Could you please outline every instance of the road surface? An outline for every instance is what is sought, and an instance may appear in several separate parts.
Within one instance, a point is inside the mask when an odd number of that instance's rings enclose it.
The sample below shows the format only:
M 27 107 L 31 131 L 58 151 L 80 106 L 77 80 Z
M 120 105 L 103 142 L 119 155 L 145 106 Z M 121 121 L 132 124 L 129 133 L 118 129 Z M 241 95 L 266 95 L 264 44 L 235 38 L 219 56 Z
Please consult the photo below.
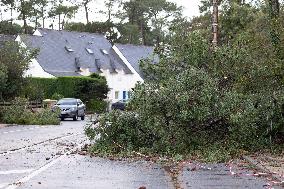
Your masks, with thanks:
M 85 121 L 64 121 L 58 126 L 16 126 L 0 128 L 0 189 L 59 189 L 63 188 L 74 189 L 137 189 L 143 186 L 152 189 L 173 189 L 174 185 L 168 173 L 160 166 L 156 164 L 142 161 L 138 162 L 115 161 L 84 155 L 79 155 L 76 151 L 89 142 L 84 134 Z M 207 165 L 192 169 L 191 165 L 186 165 L 179 176 L 179 180 L 181 188 L 200 188 L 204 189 L 211 188 L 221 189 L 230 188 L 269 188 L 266 178 L 256 177 L 249 174 L 243 174 L 244 176 L 231 175 L 232 171 L 229 167 L 222 164 Z M 242 173 L 250 173 L 245 170 L 241 170 Z

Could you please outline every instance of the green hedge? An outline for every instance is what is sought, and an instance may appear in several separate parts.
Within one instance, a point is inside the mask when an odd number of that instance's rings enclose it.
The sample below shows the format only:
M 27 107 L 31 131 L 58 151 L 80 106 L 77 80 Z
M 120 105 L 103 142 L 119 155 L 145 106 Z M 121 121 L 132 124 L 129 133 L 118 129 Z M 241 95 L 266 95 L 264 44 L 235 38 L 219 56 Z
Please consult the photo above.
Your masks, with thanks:
M 98 77 L 94 78 L 88 77 L 60 77 L 56 78 L 29 78 L 27 84 L 24 88 L 23 92 L 23 96 L 32 100 L 52 99 L 55 95 L 61 95 L 66 98 L 79 98 L 85 102 L 91 102 L 92 100 L 101 101 L 101 102 L 107 97 L 108 89 L 107 83 L 104 77 Z

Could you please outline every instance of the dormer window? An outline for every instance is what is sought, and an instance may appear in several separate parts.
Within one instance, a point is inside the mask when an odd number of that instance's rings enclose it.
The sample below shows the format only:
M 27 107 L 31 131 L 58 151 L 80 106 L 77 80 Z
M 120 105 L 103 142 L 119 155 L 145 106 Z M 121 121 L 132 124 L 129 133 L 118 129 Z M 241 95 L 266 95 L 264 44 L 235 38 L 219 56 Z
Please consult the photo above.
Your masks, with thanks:
M 93 54 L 95 53 L 91 50 L 93 49 L 87 48 L 86 48 L 86 50 L 89 54 Z
M 109 54 L 107 50 L 103 49 L 101 49 L 101 51 L 104 55 L 108 55 Z
M 74 52 L 74 50 L 69 46 L 65 46 L 66 51 L 69 52 Z

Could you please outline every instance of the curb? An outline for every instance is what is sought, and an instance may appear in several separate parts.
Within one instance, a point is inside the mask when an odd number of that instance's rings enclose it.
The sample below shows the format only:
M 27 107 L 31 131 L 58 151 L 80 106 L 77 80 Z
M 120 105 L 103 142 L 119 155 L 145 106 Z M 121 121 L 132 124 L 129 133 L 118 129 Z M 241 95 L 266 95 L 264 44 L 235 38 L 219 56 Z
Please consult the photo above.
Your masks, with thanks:
M 0 124 L 0 128 L 10 127 L 13 126 L 18 126 L 15 124 Z
M 252 158 L 247 156 L 243 156 L 244 161 L 245 160 L 251 164 L 255 166 L 255 167 L 263 172 L 267 173 L 272 176 L 272 178 L 280 182 L 281 182 L 280 186 L 284 186 L 284 181 L 282 177 L 276 174 L 274 174 L 272 173 L 258 162 Z

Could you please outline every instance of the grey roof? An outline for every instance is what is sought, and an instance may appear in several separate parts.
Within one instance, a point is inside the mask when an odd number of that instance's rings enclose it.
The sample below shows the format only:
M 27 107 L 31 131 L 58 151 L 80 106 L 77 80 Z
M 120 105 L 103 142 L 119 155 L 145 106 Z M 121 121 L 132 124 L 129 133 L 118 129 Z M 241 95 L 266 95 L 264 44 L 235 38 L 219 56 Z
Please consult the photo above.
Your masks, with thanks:
M 15 41 L 16 37 L 15 35 L 8 35 L 0 34 L 0 47 L 2 47 L 6 42 L 10 42 Z
M 55 76 L 75 76 L 79 75 L 77 66 L 84 69 L 89 68 L 91 73 L 100 73 L 100 69 L 107 69 L 112 70 L 117 69 L 121 69 L 125 71 L 125 73 L 132 73 L 123 62 L 122 60 L 116 58 L 112 51 L 113 51 L 111 43 L 101 34 L 97 34 L 81 32 L 59 31 L 47 29 L 38 29 L 42 36 L 28 35 L 20 36 L 26 45 L 30 48 L 37 48 L 40 50 L 37 59 L 42 68 L 47 72 Z M 68 52 L 68 48 L 72 52 Z M 103 50 L 108 53 L 103 53 Z M 87 52 L 89 48 L 91 51 Z
M 137 45 L 127 44 L 115 44 L 120 51 L 121 51 L 124 56 L 132 66 L 139 75 L 143 78 L 143 74 L 140 68 L 140 61 L 147 58 L 151 59 L 153 63 L 157 63 L 158 61 L 158 56 L 156 55 L 154 55 L 154 47 L 150 46 Z

